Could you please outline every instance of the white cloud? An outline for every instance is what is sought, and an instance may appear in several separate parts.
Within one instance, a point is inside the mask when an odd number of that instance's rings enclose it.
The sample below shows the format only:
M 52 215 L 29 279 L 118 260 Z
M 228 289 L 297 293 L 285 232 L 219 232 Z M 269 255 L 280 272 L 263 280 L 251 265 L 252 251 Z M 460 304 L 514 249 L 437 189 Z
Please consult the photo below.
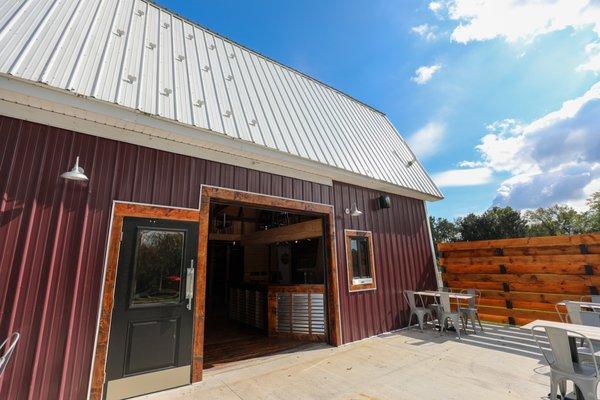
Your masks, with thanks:
M 480 168 L 462 169 L 456 169 L 444 171 L 433 175 L 433 179 L 436 184 L 441 187 L 458 186 L 473 186 L 485 184 L 490 182 L 492 178 L 492 170 L 485 167 Z
M 435 26 L 432 26 L 426 23 L 419 25 L 411 28 L 411 32 L 412 32 L 429 41 L 431 41 L 435 40 L 437 36 L 435 32 L 436 28 Z
M 428 6 L 430 10 L 437 13 L 438 12 L 442 10 L 443 6 L 443 4 L 439 1 L 431 1 Z
M 439 150 L 445 136 L 445 127 L 443 124 L 436 122 L 431 122 L 410 136 L 408 140 L 411 148 L 419 158 L 425 158 L 435 154 Z
M 600 39 L 600 2 L 596 0 L 538 0 L 534 1 L 510 0 L 449 0 L 448 3 L 436 5 L 434 12 L 438 15 L 442 8 L 446 9 L 448 18 L 458 23 L 450 35 L 452 40 L 461 43 L 467 43 L 473 41 L 482 41 L 501 38 L 509 42 L 533 40 L 537 36 L 565 29 L 570 27 L 576 29 L 590 27 Z M 579 67 L 579 70 L 600 72 L 600 52 L 592 48 L 589 61 Z
M 462 168 L 474 168 L 481 167 L 485 165 L 482 161 L 466 161 L 466 160 L 458 163 L 458 166 Z
M 442 64 L 437 64 L 429 66 L 421 66 L 415 71 L 415 75 L 410 79 L 419 84 L 424 84 L 431 80 L 434 75 L 442 68 Z
M 577 71 L 589 71 L 597 73 L 600 73 L 600 39 L 599 41 L 593 42 L 586 45 L 585 50 L 589 58 L 587 62 L 578 66 Z
M 488 126 L 489 133 L 484 136 L 477 148 L 481 155 L 481 160 L 486 167 L 496 172 L 508 172 L 513 176 L 501 183 L 494 204 L 499 205 L 509 205 L 521 209 L 547 206 L 557 203 L 569 204 L 578 208 L 585 208 L 585 199 L 600 186 L 600 81 L 580 97 L 564 102 L 560 108 L 528 124 L 524 124 L 510 119 L 502 120 Z

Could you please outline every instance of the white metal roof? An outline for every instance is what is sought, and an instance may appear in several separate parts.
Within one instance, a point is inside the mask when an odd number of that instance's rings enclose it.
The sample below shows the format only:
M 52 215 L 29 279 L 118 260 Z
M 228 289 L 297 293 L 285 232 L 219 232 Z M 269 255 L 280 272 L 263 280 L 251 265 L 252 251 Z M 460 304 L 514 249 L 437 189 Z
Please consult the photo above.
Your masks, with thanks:
M 328 86 L 252 51 L 151 3 L 140 0 L 4 0 L 0 4 L 0 73 L 10 75 L 138 110 L 144 113 L 162 117 L 342 169 L 438 198 L 443 196 L 418 161 L 410 164 L 415 156 L 385 115 Z

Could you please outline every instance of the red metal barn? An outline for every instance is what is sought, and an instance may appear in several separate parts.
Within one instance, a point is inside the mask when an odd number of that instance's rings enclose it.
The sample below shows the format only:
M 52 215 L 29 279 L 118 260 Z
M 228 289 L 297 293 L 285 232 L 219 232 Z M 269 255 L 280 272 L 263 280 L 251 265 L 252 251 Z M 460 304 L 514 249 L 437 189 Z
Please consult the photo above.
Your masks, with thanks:
M 440 200 L 443 196 L 384 114 L 324 84 L 143 0 L 111 2 L 68 0 L 59 3 L 9 0 L 0 5 L 0 180 L 0 340 L 17 331 L 21 337 L 0 382 L 0 399 L 80 399 L 123 398 L 199 381 L 207 369 L 244 356 L 235 350 L 253 342 L 252 355 L 274 348 L 283 349 L 308 340 L 338 345 L 405 327 L 407 306 L 401 296 L 404 289 L 435 287 L 436 281 L 425 201 Z

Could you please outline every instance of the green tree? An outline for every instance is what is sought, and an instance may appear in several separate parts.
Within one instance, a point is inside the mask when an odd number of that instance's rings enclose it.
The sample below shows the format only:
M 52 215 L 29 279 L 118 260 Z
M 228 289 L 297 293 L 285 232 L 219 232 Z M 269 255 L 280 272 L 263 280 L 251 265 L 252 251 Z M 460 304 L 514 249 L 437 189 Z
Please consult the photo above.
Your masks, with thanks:
M 589 207 L 589 211 L 587 213 L 588 227 L 590 231 L 596 232 L 600 232 L 600 191 L 592 194 L 587 200 L 587 206 Z
M 585 213 L 579 213 L 570 206 L 558 204 L 547 208 L 539 208 L 535 210 L 529 210 L 524 213 L 525 218 L 528 222 L 529 229 L 528 236 L 544 236 L 569 235 L 590 232 L 590 217 Z
M 462 218 L 458 218 L 456 222 L 462 240 L 472 241 L 475 240 L 487 240 L 509 238 L 522 237 L 526 235 L 527 231 L 527 224 L 518 211 L 508 207 L 494 207 L 489 209 L 482 214 L 478 215 L 472 213 Z
M 459 239 L 459 234 L 458 229 L 455 223 L 445 218 L 438 218 L 430 216 L 429 219 L 432 235 L 433 240 L 437 247 L 438 243 L 455 241 Z

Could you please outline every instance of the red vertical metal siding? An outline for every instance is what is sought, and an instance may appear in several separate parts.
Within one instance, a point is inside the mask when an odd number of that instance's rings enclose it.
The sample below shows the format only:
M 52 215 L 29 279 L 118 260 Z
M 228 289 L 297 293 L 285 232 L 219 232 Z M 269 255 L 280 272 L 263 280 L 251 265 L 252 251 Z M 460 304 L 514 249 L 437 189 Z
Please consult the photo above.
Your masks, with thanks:
M 378 211 L 373 203 L 380 192 L 337 183 L 333 187 L 142 147 L 0 116 L 0 189 L 3 195 L 0 206 L 0 338 L 13 331 L 23 334 L 17 351 L 0 381 L 0 399 L 82 399 L 86 396 L 93 350 L 105 252 L 112 201 L 117 200 L 193 208 L 198 206 L 200 185 L 204 183 L 261 193 L 333 204 L 336 208 L 337 247 L 339 264 L 343 341 L 348 342 L 400 327 L 405 322 L 406 310 L 400 291 L 408 287 L 434 286 L 434 280 L 423 202 L 392 195 L 392 209 Z M 343 232 L 345 228 L 373 230 L 378 288 L 372 292 L 348 294 Z M 89 186 L 68 182 L 59 178 L 59 174 L 70 168 L 77 154 L 90 179 Z M 355 201 L 365 213 L 362 218 L 350 218 L 343 211 Z
M 336 222 L 338 269 L 340 277 L 340 295 L 342 330 L 344 342 L 349 342 L 400 328 L 406 325 L 408 307 L 405 303 L 402 293 L 403 289 L 426 288 L 433 288 L 436 284 L 425 210 L 423 201 L 390 194 L 392 206 L 388 209 L 379 209 L 378 198 L 382 193 L 377 191 L 336 182 L 333 188 L 333 201 L 336 211 Z M 377 284 L 377 290 L 349 293 L 347 275 L 344 229 L 372 230 Z M 344 212 L 345 208 L 350 208 L 354 202 L 365 213 L 360 217 L 351 217 Z

